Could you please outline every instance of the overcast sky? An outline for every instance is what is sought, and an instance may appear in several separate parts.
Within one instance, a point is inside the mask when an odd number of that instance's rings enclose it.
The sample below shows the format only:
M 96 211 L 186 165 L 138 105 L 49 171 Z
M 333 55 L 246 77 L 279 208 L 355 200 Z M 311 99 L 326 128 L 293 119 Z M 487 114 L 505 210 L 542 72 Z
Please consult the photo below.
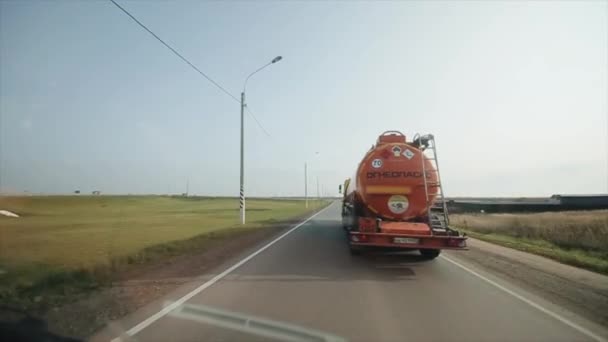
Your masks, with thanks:
M 365 152 L 383 130 L 401 130 L 410 137 L 416 132 L 436 134 L 444 188 L 448 196 L 545 196 L 557 193 L 599 193 L 608 191 L 608 33 L 608 1 L 552 1 L 312 2 L 203 2 L 119 1 L 125 8 L 238 98 L 245 76 L 279 54 L 285 59 L 251 78 L 246 92 L 250 108 L 271 136 L 267 136 L 249 116 L 246 120 L 246 194 L 252 196 L 303 195 L 304 161 L 308 161 L 312 192 L 318 175 L 322 191 L 336 193 L 338 184 L 351 175 Z M 189 178 L 191 193 L 206 195 L 239 195 L 239 104 L 194 71 L 108 1 L 1 1 L 0 6 L 0 191 L 53 193 L 100 190 L 106 193 L 182 193 Z

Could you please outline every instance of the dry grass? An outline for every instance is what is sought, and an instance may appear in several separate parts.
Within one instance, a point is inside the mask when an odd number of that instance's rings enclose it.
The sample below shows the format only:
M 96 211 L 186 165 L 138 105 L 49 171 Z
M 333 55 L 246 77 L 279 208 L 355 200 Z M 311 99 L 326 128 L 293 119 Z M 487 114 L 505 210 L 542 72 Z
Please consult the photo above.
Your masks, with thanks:
M 563 248 L 574 248 L 599 251 L 608 251 L 608 210 L 591 211 L 554 212 L 525 214 L 465 214 L 451 215 L 451 222 L 456 226 L 483 234 L 498 234 L 521 238 L 546 241 Z
M 564 263 L 602 273 L 608 274 L 608 210 L 591 211 L 555 212 L 527 214 L 463 214 L 451 215 L 451 223 L 473 237 L 508 247 L 548 257 Z

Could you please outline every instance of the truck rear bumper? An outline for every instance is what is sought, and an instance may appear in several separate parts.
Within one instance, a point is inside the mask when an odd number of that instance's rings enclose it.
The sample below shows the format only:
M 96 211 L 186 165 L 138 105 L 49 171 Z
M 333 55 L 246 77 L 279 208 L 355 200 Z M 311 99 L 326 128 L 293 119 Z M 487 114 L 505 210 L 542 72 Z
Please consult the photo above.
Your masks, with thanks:
M 354 246 L 367 246 L 388 247 L 408 249 L 440 249 L 467 250 L 466 241 L 467 237 L 461 236 L 448 236 L 426 235 L 397 234 L 391 233 L 361 232 L 349 232 L 349 243 Z

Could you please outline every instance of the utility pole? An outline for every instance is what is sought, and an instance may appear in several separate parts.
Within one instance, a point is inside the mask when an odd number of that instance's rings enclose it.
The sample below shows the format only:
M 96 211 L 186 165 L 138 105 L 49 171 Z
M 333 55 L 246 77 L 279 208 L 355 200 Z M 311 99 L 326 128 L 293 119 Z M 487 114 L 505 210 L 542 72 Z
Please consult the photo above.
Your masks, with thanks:
M 307 209 L 308 207 L 308 186 L 307 167 L 307 161 L 305 161 L 304 166 L 304 171 L 305 193 L 305 205 Z M 320 152 L 315 152 L 314 157 L 316 157 L 319 153 Z M 318 193 L 318 183 L 317 185 L 317 195 Z
M 319 178 L 317 175 L 316 179 L 317 183 L 317 200 L 320 200 L 319 184 Z
M 305 196 L 305 205 L 307 209 L 308 207 L 308 201 L 307 184 L 307 164 L 305 161 L 304 166 L 304 174 Z
M 245 207 L 244 184 L 244 118 L 245 98 L 245 94 L 244 90 L 241 94 L 241 115 L 240 138 L 240 209 L 241 223 L 245 225 Z

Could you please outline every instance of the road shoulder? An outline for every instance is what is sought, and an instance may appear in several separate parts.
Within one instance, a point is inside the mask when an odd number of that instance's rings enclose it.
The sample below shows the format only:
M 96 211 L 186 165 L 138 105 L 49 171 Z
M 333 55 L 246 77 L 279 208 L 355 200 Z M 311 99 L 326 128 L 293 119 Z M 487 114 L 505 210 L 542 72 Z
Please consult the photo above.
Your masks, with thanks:
M 563 307 L 584 318 L 601 326 L 608 326 L 608 276 L 603 275 L 567 265 L 539 256 L 500 246 L 474 239 L 469 239 L 469 251 L 451 254 L 459 259 L 467 262 L 479 268 L 487 270 L 502 277 L 532 293 L 550 302 Z

